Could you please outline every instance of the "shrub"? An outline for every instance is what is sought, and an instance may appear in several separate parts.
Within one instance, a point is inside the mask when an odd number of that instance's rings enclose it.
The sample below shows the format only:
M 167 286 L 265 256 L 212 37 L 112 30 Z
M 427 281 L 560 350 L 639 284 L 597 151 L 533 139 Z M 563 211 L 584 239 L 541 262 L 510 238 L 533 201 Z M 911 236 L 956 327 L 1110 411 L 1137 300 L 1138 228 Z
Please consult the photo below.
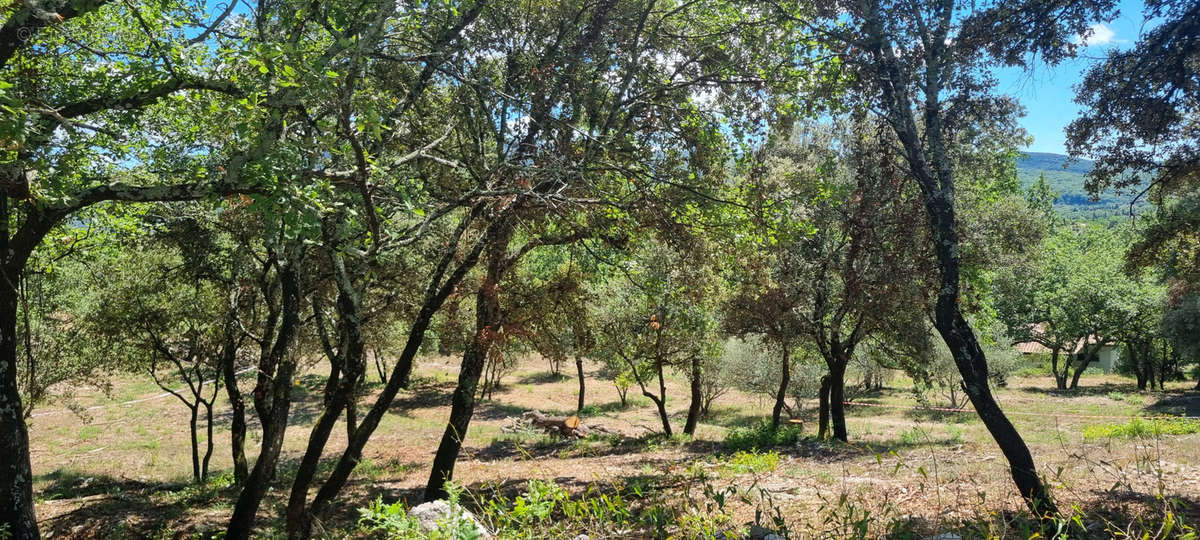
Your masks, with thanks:
M 770 423 L 765 421 L 749 428 L 739 428 L 731 430 L 724 439 L 724 445 L 731 450 L 744 450 L 767 449 L 777 446 L 794 444 L 801 439 L 802 429 L 799 425 L 785 424 L 776 429 Z

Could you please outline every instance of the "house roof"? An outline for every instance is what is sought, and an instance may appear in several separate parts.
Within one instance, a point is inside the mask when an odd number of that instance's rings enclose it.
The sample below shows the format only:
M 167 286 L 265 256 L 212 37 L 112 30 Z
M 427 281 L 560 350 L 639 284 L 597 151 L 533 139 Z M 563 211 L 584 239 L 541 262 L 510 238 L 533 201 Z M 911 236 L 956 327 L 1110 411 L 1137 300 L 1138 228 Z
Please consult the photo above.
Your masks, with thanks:
M 1052 354 L 1051 349 L 1039 343 L 1031 341 L 1014 343 L 1015 348 L 1022 354 Z M 1081 352 L 1085 344 L 1091 344 L 1099 342 L 1100 338 L 1094 334 L 1087 336 L 1086 340 L 1082 340 L 1076 343 L 1074 348 L 1069 351 L 1063 348 L 1062 352 L 1066 352 L 1069 354 L 1075 354 Z M 1044 335 L 1045 331 L 1045 323 L 1037 323 L 1031 328 L 1030 335 L 1035 336 Z
M 1052 351 L 1039 343 L 1031 342 L 1023 342 L 1021 343 L 1014 343 L 1015 347 L 1021 354 L 1048 354 Z

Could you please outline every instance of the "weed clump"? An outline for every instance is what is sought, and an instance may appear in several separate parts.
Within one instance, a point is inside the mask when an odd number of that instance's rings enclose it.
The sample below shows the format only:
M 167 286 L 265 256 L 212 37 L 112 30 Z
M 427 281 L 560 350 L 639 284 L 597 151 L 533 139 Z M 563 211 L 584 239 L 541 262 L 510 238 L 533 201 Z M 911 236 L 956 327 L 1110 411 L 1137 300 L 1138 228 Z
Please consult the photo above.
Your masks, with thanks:
M 1088 426 L 1084 428 L 1083 433 L 1085 439 L 1113 438 L 1149 438 L 1170 435 L 1184 435 L 1200 432 L 1200 422 L 1183 419 L 1154 419 L 1146 420 L 1139 418 L 1134 418 L 1128 423 L 1109 424 Z
M 739 428 L 731 430 L 724 439 L 724 445 L 730 450 L 744 450 L 767 449 L 777 446 L 794 444 L 800 440 L 802 435 L 802 428 L 797 425 L 784 424 L 776 428 L 767 422 L 762 422 L 750 428 Z
M 734 474 L 755 474 L 776 471 L 780 462 L 780 455 L 773 451 L 762 452 L 754 451 L 738 451 L 724 459 L 723 467 Z

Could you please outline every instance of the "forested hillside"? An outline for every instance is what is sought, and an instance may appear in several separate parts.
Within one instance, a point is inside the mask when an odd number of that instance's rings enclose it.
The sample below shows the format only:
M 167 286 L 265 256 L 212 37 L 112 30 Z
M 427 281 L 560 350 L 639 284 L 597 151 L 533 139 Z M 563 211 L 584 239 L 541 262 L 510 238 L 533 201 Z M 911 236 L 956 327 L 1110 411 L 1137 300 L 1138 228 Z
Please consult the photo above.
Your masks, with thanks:
M 1094 200 L 1085 188 L 1085 175 L 1092 170 L 1092 161 L 1084 159 L 1071 161 L 1066 155 L 1050 153 L 1031 152 L 1023 154 L 1017 163 L 1018 176 L 1022 186 L 1026 188 L 1033 184 L 1040 176 L 1044 176 L 1049 185 L 1059 196 L 1055 204 L 1061 215 L 1074 220 L 1106 220 L 1128 216 L 1131 202 L 1139 192 L 1126 190 L 1119 192 L 1110 189 L 1103 193 L 1099 200 Z M 1149 207 L 1146 197 L 1142 196 L 1134 207 L 1134 212 L 1141 213 L 1147 211 Z

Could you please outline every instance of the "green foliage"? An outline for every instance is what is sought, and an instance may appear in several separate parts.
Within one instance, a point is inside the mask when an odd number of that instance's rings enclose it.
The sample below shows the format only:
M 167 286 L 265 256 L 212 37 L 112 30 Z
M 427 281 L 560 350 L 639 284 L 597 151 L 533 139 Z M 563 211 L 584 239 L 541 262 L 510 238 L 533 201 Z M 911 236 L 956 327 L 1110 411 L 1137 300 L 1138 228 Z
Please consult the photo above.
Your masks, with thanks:
M 1162 320 L 1162 330 L 1165 336 L 1179 353 L 1186 357 L 1200 362 L 1200 294 L 1189 294 L 1177 300 L 1166 311 Z
M 503 537 L 520 538 L 545 538 L 566 536 L 568 532 L 581 531 L 616 530 L 626 528 L 635 522 L 634 510 L 630 504 L 620 493 L 602 493 L 591 487 L 581 496 L 574 498 L 563 488 L 552 481 L 530 480 L 522 494 L 511 500 L 499 494 L 487 498 L 482 507 L 483 514 Z
M 802 426 L 797 424 L 784 424 L 774 429 L 768 420 L 746 428 L 736 428 L 728 432 L 724 439 L 723 444 L 728 450 L 745 451 L 764 450 L 779 446 L 796 444 L 802 437 Z
M 1017 174 L 1022 186 L 1027 189 L 1040 201 L 1048 194 L 1054 195 L 1049 199 L 1057 216 L 1065 222 L 1087 221 L 1111 223 L 1118 223 L 1128 219 L 1133 196 L 1130 189 L 1118 192 L 1111 190 L 1105 192 L 1099 197 L 1094 197 L 1087 187 L 1088 177 L 1093 165 L 1091 161 L 1082 159 L 1071 163 L 1066 155 L 1031 152 L 1022 155 L 1016 162 Z M 1142 196 L 1136 203 L 1133 209 L 1138 215 L 1150 211 L 1148 199 Z M 1038 182 L 1045 182 L 1040 187 Z
M 392 538 L 413 539 L 422 537 L 416 519 L 409 516 L 407 507 L 401 502 L 386 504 L 382 502 L 382 497 L 378 496 L 368 507 L 358 509 L 360 517 L 358 523 L 359 527 L 367 531 L 385 533 Z
M 599 301 L 595 321 L 595 356 L 603 360 L 621 395 L 632 385 L 664 403 L 668 398 L 662 383 L 668 370 L 677 370 L 691 378 L 693 363 L 700 369 L 702 378 L 715 376 L 713 360 L 721 354 L 718 316 L 714 306 L 721 298 L 720 283 L 710 262 L 711 248 L 698 238 L 685 239 L 691 244 L 675 249 L 662 239 L 646 238 L 621 265 L 622 275 L 598 285 L 594 295 Z M 664 432 L 669 430 L 669 418 L 662 417 Z
M 1014 340 L 1024 342 L 1037 342 L 1048 348 L 1060 350 L 1060 372 L 1055 374 L 1064 379 L 1075 362 L 1067 360 L 1078 348 L 1088 355 L 1102 345 L 1121 341 L 1155 337 L 1158 331 L 1164 288 L 1148 277 L 1130 277 L 1123 270 L 1123 256 L 1129 237 L 1128 229 L 1108 229 L 1092 224 L 1069 224 L 1058 228 L 1042 245 L 1042 250 L 1035 259 L 1001 269 L 996 279 L 995 301 L 998 317 Z
M 1085 426 L 1083 431 L 1084 439 L 1119 438 L 1154 438 L 1173 435 L 1184 435 L 1200 432 L 1200 421 L 1181 419 L 1148 419 L 1134 418 L 1126 423 Z
M 761 451 L 753 449 L 748 451 L 740 450 L 726 457 L 717 458 L 723 469 L 733 474 L 757 474 L 775 471 L 780 463 L 780 455 L 773 450 Z
M 445 520 L 440 520 L 436 529 L 432 531 L 421 531 L 417 519 L 409 515 L 408 510 L 401 502 L 384 504 L 381 497 L 377 497 L 368 507 L 359 508 L 359 528 L 369 532 L 382 533 L 389 538 L 403 539 L 450 540 L 475 540 L 481 536 L 476 526 L 469 518 L 464 517 L 464 510 L 460 502 L 463 489 L 449 484 L 447 488 L 447 502 L 450 508 L 450 516 Z

